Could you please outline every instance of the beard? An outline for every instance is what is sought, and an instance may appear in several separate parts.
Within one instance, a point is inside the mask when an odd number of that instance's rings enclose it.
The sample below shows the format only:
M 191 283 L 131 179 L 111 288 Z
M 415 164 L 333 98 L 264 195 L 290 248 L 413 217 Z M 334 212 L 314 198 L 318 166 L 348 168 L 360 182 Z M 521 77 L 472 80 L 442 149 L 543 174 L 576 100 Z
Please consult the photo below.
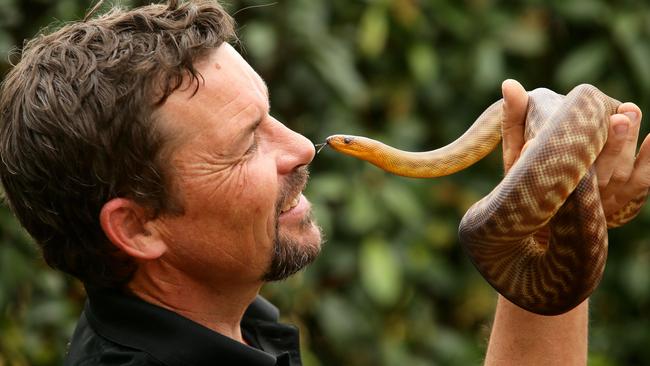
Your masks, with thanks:
M 269 282 L 283 280 L 298 272 L 311 263 L 319 256 L 321 245 L 320 234 L 318 240 L 310 242 L 306 240 L 302 240 L 280 233 L 276 224 L 276 234 L 273 247 L 273 252 L 268 270 L 263 277 L 263 280 Z M 313 225 L 320 233 L 320 228 L 315 225 L 310 213 L 303 221 L 300 226 L 302 230 L 310 230 Z
M 275 233 L 271 261 L 267 270 L 262 279 L 267 282 L 278 281 L 283 280 L 298 272 L 311 263 L 317 258 L 320 252 L 322 241 L 322 235 L 320 227 L 317 226 L 310 211 L 299 224 L 298 233 L 308 233 L 312 230 L 317 230 L 318 234 L 316 238 L 311 238 L 307 235 L 298 237 L 281 232 L 279 225 L 279 217 L 281 213 L 281 209 L 286 201 L 295 196 L 297 192 L 301 192 L 308 180 L 308 171 L 306 167 L 301 167 L 290 176 L 287 183 L 280 193 L 279 198 L 276 204 Z

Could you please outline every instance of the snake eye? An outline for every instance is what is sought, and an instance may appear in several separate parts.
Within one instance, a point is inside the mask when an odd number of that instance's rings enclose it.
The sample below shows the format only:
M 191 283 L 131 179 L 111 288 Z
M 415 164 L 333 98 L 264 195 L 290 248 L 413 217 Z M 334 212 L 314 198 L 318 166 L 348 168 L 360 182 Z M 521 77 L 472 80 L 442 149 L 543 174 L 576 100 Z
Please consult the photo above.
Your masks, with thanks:
M 344 143 L 347 144 L 351 143 L 352 139 L 349 137 L 345 137 L 343 140 Z

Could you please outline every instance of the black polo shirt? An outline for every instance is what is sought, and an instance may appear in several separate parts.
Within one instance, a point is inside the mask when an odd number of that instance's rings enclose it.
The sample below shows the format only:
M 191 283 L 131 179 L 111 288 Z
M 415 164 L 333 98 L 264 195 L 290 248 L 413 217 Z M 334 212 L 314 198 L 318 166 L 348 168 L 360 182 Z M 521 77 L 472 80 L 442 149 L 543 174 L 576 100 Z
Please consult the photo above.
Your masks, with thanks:
M 235 365 L 292 366 L 301 365 L 298 332 L 296 327 L 278 323 L 279 310 L 259 295 L 246 311 L 241 324 L 243 336 L 250 347 L 213 331 L 178 314 L 116 291 L 104 291 L 88 290 L 88 299 L 72 338 L 64 366 L 114 366 L 164 365 L 168 366 Z

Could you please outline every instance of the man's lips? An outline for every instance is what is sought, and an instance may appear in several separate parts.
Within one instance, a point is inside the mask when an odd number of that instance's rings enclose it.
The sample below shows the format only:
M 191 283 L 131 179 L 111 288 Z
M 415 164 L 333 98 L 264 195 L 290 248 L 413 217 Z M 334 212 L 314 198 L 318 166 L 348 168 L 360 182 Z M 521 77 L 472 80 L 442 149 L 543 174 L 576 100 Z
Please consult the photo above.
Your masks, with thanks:
M 297 211 L 296 208 L 309 208 L 309 204 L 306 199 L 302 194 L 303 191 L 307 184 L 309 173 L 306 166 L 302 166 L 295 171 L 290 175 L 285 183 L 285 187 L 281 190 L 279 204 L 276 206 L 278 210 L 278 215 L 286 216 L 286 214 Z
M 299 193 L 292 199 L 287 201 L 281 210 L 281 214 L 286 212 L 294 208 L 299 204 L 302 195 L 303 194 Z
M 287 211 L 283 211 L 279 216 L 280 221 L 284 223 L 294 222 L 301 222 L 309 212 L 311 210 L 311 206 L 308 200 L 304 195 L 300 194 L 296 205 L 291 207 Z

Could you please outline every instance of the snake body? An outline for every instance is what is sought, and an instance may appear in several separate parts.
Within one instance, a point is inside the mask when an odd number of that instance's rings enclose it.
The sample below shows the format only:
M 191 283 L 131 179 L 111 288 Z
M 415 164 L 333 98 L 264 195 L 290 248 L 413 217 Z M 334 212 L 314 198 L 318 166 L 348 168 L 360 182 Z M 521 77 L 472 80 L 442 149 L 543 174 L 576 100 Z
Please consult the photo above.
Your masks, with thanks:
M 580 85 L 564 96 L 546 89 L 537 89 L 530 92 L 525 131 L 527 146 L 518 160 L 494 190 L 470 207 L 462 219 L 459 228 L 459 241 L 478 271 L 502 295 L 522 308 L 538 314 L 555 315 L 569 311 L 587 298 L 600 282 L 606 262 L 608 241 L 607 228 L 622 225 L 638 214 L 646 196 L 635 199 L 617 213 L 606 218 L 601 205 L 596 175 L 592 165 L 607 140 L 609 116 L 615 113 L 619 103 L 591 85 Z M 503 99 L 488 107 L 462 136 L 447 146 L 427 152 L 406 152 L 365 137 L 345 135 L 330 136 L 326 143 L 335 150 L 371 162 L 380 168 L 397 175 L 426 178 L 444 176 L 466 168 L 480 160 L 495 148 L 501 140 L 501 122 L 503 118 Z

